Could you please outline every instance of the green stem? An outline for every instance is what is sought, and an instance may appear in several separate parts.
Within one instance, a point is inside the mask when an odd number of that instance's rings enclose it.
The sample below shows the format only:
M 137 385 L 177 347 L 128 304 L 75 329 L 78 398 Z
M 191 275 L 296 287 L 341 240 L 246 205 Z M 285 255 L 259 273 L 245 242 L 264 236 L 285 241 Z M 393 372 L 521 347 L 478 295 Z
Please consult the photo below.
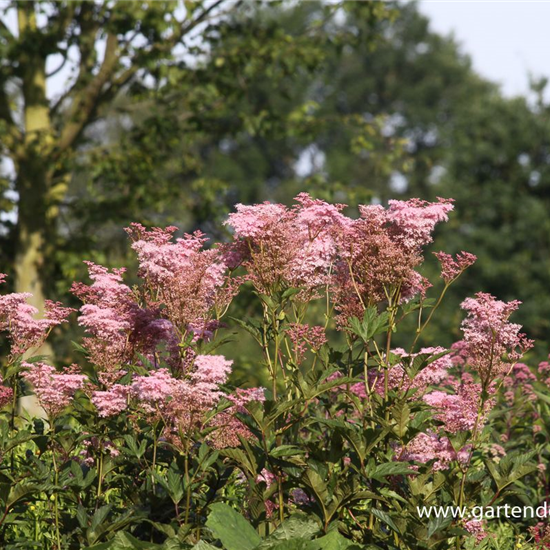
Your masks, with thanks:
M 420 336 L 430 322 L 436 310 L 441 303 L 451 283 L 446 283 L 438 300 L 432 309 L 426 321 L 422 325 L 417 328 L 416 335 L 412 345 L 409 353 L 412 354 Z M 419 326 L 420 324 L 420 318 L 419 320 Z
M 55 451 L 52 447 L 52 453 L 53 463 L 55 475 L 55 485 L 56 487 L 54 495 L 54 517 L 55 527 L 57 546 L 58 550 L 61 550 L 61 542 L 59 524 L 59 511 L 57 489 L 59 472 L 55 455 Z
M 17 405 L 17 396 L 18 382 L 17 377 L 14 377 L 14 381 L 12 391 L 13 389 L 12 410 L 11 412 L 10 427 L 13 432 L 15 429 L 15 421 Z
M 153 493 L 155 492 L 155 477 L 154 475 L 156 467 L 157 451 L 158 442 L 157 437 L 157 428 L 158 424 L 154 424 L 156 425 L 153 428 L 153 454 L 152 471 L 151 475 L 152 479 L 152 483 Z
M 100 447 L 98 463 L 98 481 L 97 492 L 96 496 L 97 502 L 96 506 L 99 507 L 99 500 L 101 496 L 102 492 L 103 467 L 103 455 L 102 448 Z
M 281 476 L 279 475 L 277 476 L 278 484 L 278 490 L 279 512 L 279 517 L 281 524 L 283 523 L 284 519 L 284 498 L 282 485 Z
M 464 494 L 466 477 L 470 468 L 471 460 L 477 445 L 477 440 L 478 436 L 480 419 L 484 409 L 485 401 L 482 396 L 481 396 L 477 414 L 472 435 L 472 447 L 469 454 L 467 466 L 462 471 L 462 475 L 459 492 L 458 506 L 461 510 L 464 502 Z M 462 536 L 457 536 L 456 543 L 456 550 L 460 550 L 462 540 Z
M 191 486 L 189 474 L 189 449 L 188 440 L 186 440 L 185 447 L 184 470 L 186 486 L 186 501 L 185 508 L 184 523 L 187 524 L 189 520 L 190 509 L 191 497 Z

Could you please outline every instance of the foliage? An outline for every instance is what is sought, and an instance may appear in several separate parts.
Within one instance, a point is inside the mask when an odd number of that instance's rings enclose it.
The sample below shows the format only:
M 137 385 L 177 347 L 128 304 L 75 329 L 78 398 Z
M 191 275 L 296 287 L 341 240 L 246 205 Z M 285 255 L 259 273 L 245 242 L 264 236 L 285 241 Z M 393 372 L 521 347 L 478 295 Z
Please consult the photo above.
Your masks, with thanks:
M 191 548 L 260 549 L 425 549 L 471 548 L 474 542 L 488 548 L 517 536 L 513 524 L 422 516 L 422 506 L 492 507 L 503 504 L 538 504 L 545 498 L 547 449 L 547 362 L 538 366 L 538 376 L 519 361 L 533 344 L 509 318 L 517 307 L 482 292 L 464 301 L 463 339 L 450 348 L 419 348 L 420 335 L 434 320 L 446 291 L 476 258 L 440 254 L 444 290 L 437 299 L 428 298 L 429 282 L 417 274 L 436 224 L 448 220 L 452 201 L 390 201 L 389 207 L 361 206 L 359 219 L 345 216 L 344 205 L 326 203 L 301 193 L 292 208 L 278 204 L 238 205 L 227 221 L 234 239 L 206 249 L 200 232 L 174 240 L 175 227 L 147 229 L 138 223 L 127 228 L 139 266 L 139 285 L 128 287 L 123 272 L 87 262 L 91 284 L 74 283 L 72 291 L 82 301 L 78 321 L 87 334 L 75 347 L 86 356 L 77 364 L 57 370 L 39 356 L 29 357 L 54 327 L 66 321 L 71 310 L 50 303 L 47 318 L 39 319 L 20 293 L 0 296 L 0 326 L 13 346 L 2 367 L 0 438 L 0 536 L 4 548 L 87 549 Z M 231 385 L 231 363 L 219 351 L 230 345 L 235 329 L 247 332 L 259 347 L 257 367 L 269 388 Z M 236 294 L 247 289 L 259 303 L 259 316 L 239 319 L 226 315 Z M 33 391 L 43 408 L 38 418 L 16 406 L 19 398 Z M 392 344 L 408 317 L 415 318 L 415 331 L 407 333 L 407 351 Z M 545 544 L 545 525 L 531 532 L 535 544 Z
M 358 43 L 327 64 L 322 78 L 327 84 L 317 86 L 315 97 L 326 117 L 336 112 L 346 116 L 389 117 L 384 134 L 397 141 L 404 141 L 405 156 L 390 176 L 372 169 L 369 154 L 356 155 L 350 148 L 350 130 L 342 125 L 317 135 L 311 145 L 326 162 L 312 166 L 311 173 L 304 183 L 330 187 L 336 182 L 343 182 L 342 192 L 365 187 L 384 204 L 391 197 L 407 198 L 417 196 L 430 201 L 439 196 L 451 196 L 457 199 L 457 213 L 439 235 L 440 246 L 454 254 L 466 248 L 478 256 L 471 278 L 460 281 L 450 290 L 441 321 L 426 331 L 424 344 L 443 343 L 450 345 L 458 336 L 458 318 L 455 313 L 463 296 L 479 289 L 509 300 L 518 299 L 526 303 L 517 316 L 533 337 L 547 341 L 549 332 L 550 304 L 546 290 L 549 269 L 548 212 L 550 205 L 547 152 L 549 131 L 548 102 L 544 100 L 546 79 L 533 81 L 533 92 L 526 97 L 506 98 L 495 85 L 476 73 L 469 58 L 455 38 L 439 35 L 414 2 L 403 2 L 397 7 L 398 15 L 394 20 L 379 22 L 380 37 L 374 50 Z M 426 272 L 431 277 L 436 274 L 437 264 L 427 262 Z
M 71 280 L 82 277 L 80 256 L 84 250 L 89 258 L 102 263 L 117 262 L 125 253 L 121 226 L 137 219 L 145 223 L 183 223 L 208 230 L 218 227 L 217 220 L 236 199 L 235 179 L 249 200 L 256 200 L 265 175 L 257 146 L 249 147 L 245 179 L 242 168 L 233 166 L 214 174 L 210 166 L 222 163 L 236 143 L 276 141 L 284 146 L 272 149 L 270 166 L 323 125 L 314 103 L 302 95 L 332 52 L 357 42 L 374 43 L 376 22 L 392 15 L 391 6 L 373 2 L 342 6 L 337 3 L 302 9 L 300 28 L 288 30 L 279 24 L 278 14 L 286 15 L 286 5 L 223 0 L 191 2 L 48 2 L 12 2 L 2 7 L 0 45 L 3 61 L 0 73 L 0 116 L 1 154 L 12 161 L 1 190 L 10 190 L 3 199 L 4 210 L 13 214 L 1 220 L 4 262 L 12 265 L 16 290 L 34 293 L 34 306 L 42 309 L 44 286 L 64 299 Z M 359 35 L 336 21 L 342 10 L 361 20 L 369 32 Z M 377 140 L 377 124 L 364 124 L 356 131 Z M 267 97 L 277 87 L 278 98 Z

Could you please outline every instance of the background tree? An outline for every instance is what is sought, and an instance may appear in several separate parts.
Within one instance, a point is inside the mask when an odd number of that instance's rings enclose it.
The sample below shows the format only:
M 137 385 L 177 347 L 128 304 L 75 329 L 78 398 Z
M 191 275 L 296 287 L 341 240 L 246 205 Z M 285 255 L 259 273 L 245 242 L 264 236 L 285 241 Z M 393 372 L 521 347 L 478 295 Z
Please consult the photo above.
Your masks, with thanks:
M 16 165 L 21 229 L 17 243 L 10 222 L 4 222 L 3 261 L 14 260 L 23 272 L 25 214 L 36 231 L 34 264 L 48 258 L 40 281 L 56 281 L 55 295 L 64 295 L 72 279 L 80 277 L 82 255 L 107 264 L 120 263 L 126 237 L 120 227 L 134 220 L 157 225 L 176 224 L 184 230 L 214 231 L 216 217 L 223 215 L 234 203 L 274 199 L 286 203 L 300 190 L 350 204 L 416 196 L 432 200 L 436 195 L 456 197 L 457 214 L 448 228 L 440 230 L 437 247 L 457 251 L 466 246 L 480 257 L 476 267 L 456 287 L 447 306 L 456 312 L 455 303 L 479 286 L 503 299 L 519 297 L 526 303 L 519 314 L 531 336 L 548 341 L 550 302 L 544 287 L 549 273 L 548 108 L 540 98 L 504 98 L 497 86 L 477 75 L 456 41 L 431 31 L 428 21 L 413 3 L 346 2 L 341 5 L 312 2 L 290 3 L 185 3 L 140 4 L 126 3 L 35 3 L 7 4 L 1 38 L 4 53 L 2 117 L 5 150 L 33 151 L 49 181 L 26 194 L 18 189 L 23 184 Z M 21 99 L 24 82 L 20 61 L 31 54 L 65 62 L 75 70 L 67 96 L 47 105 L 48 131 L 26 133 L 24 112 L 33 113 Z M 76 99 L 99 77 L 109 34 L 117 36 L 118 62 L 72 144 L 61 154 L 58 142 L 67 123 L 83 120 Z M 442 332 L 451 342 L 460 320 L 443 314 L 427 335 L 429 341 Z M 27 38 L 10 34 L 10 20 L 17 9 L 29 19 Z M 177 48 L 157 45 L 168 36 L 181 39 Z
M 4 188 L 11 188 L 17 210 L 16 228 L 4 221 L 4 235 L 9 236 L 4 261 L 13 260 L 17 290 L 33 292 L 35 306 L 41 307 L 47 281 L 58 280 L 63 293 L 76 266 L 75 249 L 81 258 L 87 247 L 100 256 L 113 248 L 112 227 L 136 219 L 162 223 L 193 210 L 201 222 L 208 218 L 226 190 L 226 178 L 208 174 L 213 139 L 221 150 L 244 133 L 289 142 L 305 133 L 304 122 L 312 128 L 311 108 L 297 92 L 307 87 L 307 78 L 315 73 L 333 51 L 354 40 L 372 43 L 377 22 L 390 15 L 392 8 L 373 1 L 344 7 L 373 31 L 359 37 L 336 21 L 342 9 L 338 4 L 302 10 L 299 33 L 284 29 L 275 16 L 281 10 L 277 5 L 258 10 L 260 5 L 224 0 L 200 2 L 45 2 L 8 2 L 3 6 L 1 31 L 0 112 L 3 155 L 13 161 L 13 182 L 6 178 Z M 53 99 L 49 86 L 60 83 L 60 74 L 68 79 L 61 93 Z M 281 99 L 270 104 L 266 90 L 277 91 Z M 263 184 L 258 179 L 247 184 L 250 190 Z
M 504 98 L 498 87 L 476 74 L 469 59 L 454 40 L 431 31 L 428 19 L 420 14 L 415 4 L 401 4 L 397 18 L 392 23 L 381 22 L 383 29 L 375 51 L 359 47 L 347 51 L 338 64 L 331 65 L 326 79 L 338 93 L 328 93 L 321 104 L 331 112 L 363 113 L 366 118 L 385 113 L 389 118 L 388 135 L 405 140 L 410 162 L 405 170 L 396 171 L 389 179 L 374 179 L 348 151 L 345 128 L 324 137 L 320 146 L 327 158 L 322 170 L 330 181 L 348 178 L 352 184 L 364 178 L 378 200 L 416 196 L 433 201 L 436 195 L 456 198 L 456 215 L 448 226 L 441 229 L 436 246 L 456 253 L 466 247 L 480 258 L 472 270 L 453 290 L 451 298 L 428 337 L 432 340 L 446 335 L 448 344 L 458 336 L 459 318 L 450 314 L 461 299 L 479 288 L 508 301 L 515 296 L 525 303 L 518 318 L 531 336 L 547 344 L 550 339 L 550 297 L 546 291 L 550 270 L 550 228 L 548 214 L 550 210 L 549 148 L 550 142 L 549 109 L 542 99 L 545 80 L 535 83 L 533 97 Z M 434 258 L 431 267 L 439 269 Z
M 458 302 L 479 288 L 508 301 L 518 296 L 524 303 L 517 317 L 531 336 L 539 340 L 541 353 L 550 341 L 550 297 L 546 289 L 550 266 L 550 249 L 549 108 L 542 98 L 545 80 L 535 83 L 532 97 L 505 98 L 497 86 L 478 75 L 456 41 L 431 31 L 429 22 L 412 2 L 398 5 L 396 18 L 378 21 L 376 47 L 362 41 L 331 54 L 314 81 L 302 89 L 303 101 L 318 106 L 317 119 L 325 123 L 296 145 L 290 154 L 275 157 L 292 159 L 286 165 L 287 173 L 268 162 L 275 141 L 253 147 L 257 138 L 237 142 L 231 152 L 231 162 L 244 167 L 247 152 L 256 151 L 255 166 L 265 166 L 263 195 L 285 202 L 304 188 L 325 197 L 351 203 L 360 200 L 419 197 L 432 201 L 437 195 L 456 198 L 456 214 L 449 225 L 439 231 L 435 247 L 457 252 L 466 248 L 480 257 L 473 270 L 454 287 L 446 307 L 426 335 L 427 342 L 443 341 L 450 343 L 459 336 Z M 382 124 L 379 139 L 365 140 L 350 121 L 371 123 L 377 120 Z M 299 9 L 281 14 L 282 27 L 297 29 L 305 16 Z M 341 24 L 352 32 L 361 24 L 349 17 Z M 228 166 L 228 162 L 211 164 L 214 175 Z M 438 270 L 438 263 L 433 257 L 428 269 Z M 295 160 L 310 157 L 301 168 Z M 216 147 L 217 158 L 224 158 L 223 151 Z M 394 148 L 389 148 L 383 139 L 391 140 Z M 376 158 L 384 158 L 382 171 Z M 399 143 L 405 154 L 394 146 Z

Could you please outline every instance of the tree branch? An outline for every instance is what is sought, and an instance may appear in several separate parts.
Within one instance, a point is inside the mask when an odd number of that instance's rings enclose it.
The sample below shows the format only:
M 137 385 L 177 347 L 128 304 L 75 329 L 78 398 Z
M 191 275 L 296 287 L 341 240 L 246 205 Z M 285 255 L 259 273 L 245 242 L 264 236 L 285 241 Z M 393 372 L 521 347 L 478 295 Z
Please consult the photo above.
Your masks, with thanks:
M 179 29 L 179 33 L 175 31 L 171 37 L 162 43 L 154 43 L 148 51 L 148 55 L 156 51 L 161 52 L 171 51 L 183 38 L 187 34 L 202 22 L 206 21 L 209 14 L 227 0 L 216 0 L 213 4 L 201 12 L 201 14 L 195 18 L 187 25 L 182 24 Z M 117 94 L 123 86 L 127 84 L 138 71 L 141 64 L 133 60 L 130 67 L 114 80 L 103 96 L 111 98 Z M 234 4 L 233 8 L 242 3 L 242 0 L 239 0 Z M 129 46 L 130 41 L 126 42 Z M 231 10 L 229 10 L 223 13 L 227 13 Z
M 11 43 L 15 41 L 15 37 L 8 27 L 2 19 L 0 19 L 0 36 L 5 39 L 8 43 Z
M 66 64 L 68 60 L 68 52 L 67 50 L 62 54 L 63 56 L 63 60 L 59 66 L 55 69 L 49 73 L 46 74 L 46 78 L 50 78 L 50 77 L 54 76 L 60 72 Z
M 180 41 L 183 36 L 189 32 L 199 24 L 214 10 L 226 0 L 216 0 L 212 5 L 202 11 L 202 13 L 191 21 L 188 25 L 182 27 L 182 31 Z M 236 2 L 234 7 L 236 7 L 242 2 L 240 1 Z
M 141 65 L 138 60 L 139 54 L 131 58 L 130 67 L 114 78 L 114 73 L 123 54 L 120 50 L 121 45 L 114 34 L 108 34 L 105 56 L 99 72 L 88 85 L 78 90 L 85 76 L 90 71 L 85 70 L 89 63 L 88 56 L 93 55 L 92 42 L 96 32 L 92 30 L 93 25 L 88 24 L 88 14 L 84 11 L 79 14 L 80 26 L 87 31 L 89 42 L 81 53 L 81 65 L 76 82 L 56 103 L 52 108 L 52 113 L 56 111 L 65 99 L 75 92 L 75 98 L 70 110 L 69 119 L 61 132 L 54 154 L 56 158 L 71 147 L 89 121 L 99 104 L 114 96 L 135 76 Z M 144 54 L 148 55 L 167 52 L 171 51 L 182 39 L 188 33 L 211 15 L 214 15 L 215 10 L 227 0 L 216 0 L 189 23 L 181 25 L 170 37 L 162 42 L 154 42 Z M 240 0 L 234 3 L 234 8 L 240 4 Z M 124 45 L 129 46 L 130 42 L 126 41 Z
M 69 115 L 69 118 L 61 132 L 54 153 L 55 160 L 68 149 L 72 146 L 90 119 L 96 107 L 104 86 L 112 76 L 119 59 L 117 35 L 109 34 L 107 38 L 105 53 L 101 67 L 97 75 L 92 79 L 90 83 L 81 90 L 76 93 Z

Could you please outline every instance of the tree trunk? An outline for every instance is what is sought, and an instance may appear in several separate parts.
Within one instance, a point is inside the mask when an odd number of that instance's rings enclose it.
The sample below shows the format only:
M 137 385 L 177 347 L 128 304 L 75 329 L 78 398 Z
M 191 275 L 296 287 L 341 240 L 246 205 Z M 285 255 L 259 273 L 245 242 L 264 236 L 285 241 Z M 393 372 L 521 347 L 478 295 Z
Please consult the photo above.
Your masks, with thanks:
M 47 237 L 48 223 L 47 219 L 49 179 L 48 162 L 52 141 L 52 132 L 48 101 L 46 96 L 45 55 L 40 49 L 26 51 L 21 60 L 22 71 L 23 111 L 23 121 L 24 127 L 23 142 L 15 158 L 16 180 L 16 188 L 19 194 L 15 265 L 15 286 L 17 292 L 27 292 L 32 294 L 29 303 L 38 309 L 40 317 L 44 311 L 45 288 L 44 267 L 45 262 L 44 251 Z M 20 38 L 32 40 L 37 28 L 34 2 L 23 2 L 18 4 L 18 23 Z M 42 354 L 51 354 L 51 348 L 47 344 L 38 351 Z
M 24 158 L 18 168 L 17 179 L 17 190 L 19 194 L 15 265 L 15 284 L 17 292 L 30 292 L 33 296 L 28 301 L 42 313 L 45 299 L 44 278 L 44 248 L 47 228 L 46 211 L 47 189 L 44 171 L 40 169 L 40 163 Z

